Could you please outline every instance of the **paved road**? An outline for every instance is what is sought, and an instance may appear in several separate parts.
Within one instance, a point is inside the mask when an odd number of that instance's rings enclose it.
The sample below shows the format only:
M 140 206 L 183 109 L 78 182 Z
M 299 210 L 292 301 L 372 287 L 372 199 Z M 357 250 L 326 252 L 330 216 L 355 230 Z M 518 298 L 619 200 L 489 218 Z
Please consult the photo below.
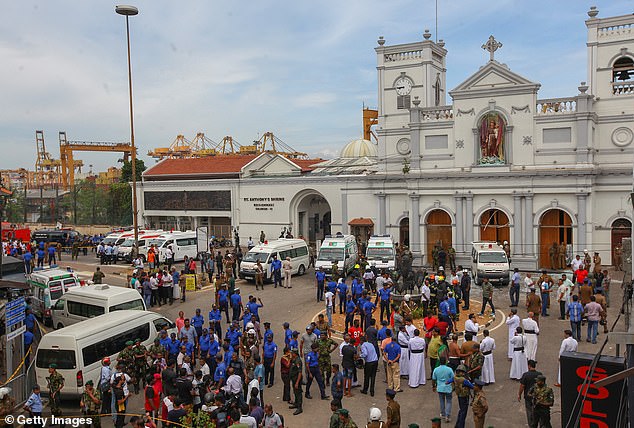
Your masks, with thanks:
M 505 289 L 498 289 L 493 297 L 499 314 L 491 328 L 497 347 L 494 353 L 496 372 L 496 383 L 485 387 L 490 407 L 486 423 L 498 427 L 527 427 L 523 403 L 518 403 L 516 399 L 519 383 L 508 378 L 511 363 L 507 361 L 507 327 L 502 324 L 509 309 L 508 294 Z M 262 299 L 264 306 L 261 310 L 263 320 L 271 321 L 278 346 L 283 342 L 282 322 L 288 321 L 293 328 L 301 332 L 318 311 L 323 309 L 322 304 L 316 302 L 312 269 L 304 277 L 293 277 L 293 288 L 288 290 L 267 286 L 264 291 L 255 292 L 254 284 L 238 280 L 243 296 L 254 294 Z M 285 402 L 281 401 L 282 384 L 279 380 L 279 368 L 276 366 L 276 383 L 273 388 L 264 390 L 265 402 L 271 400 L 275 410 L 283 414 L 288 427 L 326 427 L 330 414 L 328 402 L 317 399 L 305 400 L 304 413 L 294 417 Z M 549 385 L 555 383 L 558 365 L 558 352 L 564 329 L 569 327 L 569 322 L 557 320 L 558 307 L 551 305 L 552 317 L 542 318 L 538 354 L 538 368 L 547 376 Z M 398 394 L 397 399 L 400 403 L 403 420 L 402 426 L 415 422 L 429 427 L 431 418 L 439 414 L 438 400 L 429 383 L 416 389 L 407 388 L 405 379 L 402 393 Z M 367 420 L 369 407 L 378 406 L 385 414 L 384 375 L 380 372 L 377 377 L 377 395 L 373 397 L 360 394 L 358 389 L 353 389 L 354 397 L 344 399 L 344 407 L 350 410 L 352 418 L 358 425 L 363 426 Z M 207 290 L 188 294 L 187 302 L 154 309 L 174 320 L 182 309 L 189 317 L 199 307 L 206 315 L 213 299 L 212 293 Z M 72 263 L 65 260 L 59 265 L 71 266 L 85 276 L 94 271 L 99 262 L 89 256 Z M 125 267 L 119 265 L 101 267 L 107 276 L 104 282 L 122 287 L 125 283 L 125 276 L 117 275 Z M 560 392 L 557 388 L 555 392 L 556 401 L 552 419 L 554 428 L 560 426 Z M 613 292 L 609 318 L 613 321 L 622 298 Z M 584 342 L 579 344 L 579 352 L 596 352 L 600 346 Z M 143 403 L 140 396 L 132 399 L 129 409 L 142 410 Z M 473 310 L 479 309 L 479 290 L 475 290 L 472 300 Z M 453 398 L 452 425 L 458 410 L 457 401 Z M 69 414 L 77 409 L 72 403 L 66 403 L 66 410 Z M 608 345 L 604 353 L 614 355 L 615 350 Z M 467 426 L 474 426 L 471 413 L 467 419 Z M 520 309 L 519 314 L 523 319 L 526 315 L 526 310 Z M 340 362 L 335 350 L 332 361 Z M 317 398 L 319 394 L 313 389 L 312 396 Z M 585 340 L 585 328 L 582 334 Z

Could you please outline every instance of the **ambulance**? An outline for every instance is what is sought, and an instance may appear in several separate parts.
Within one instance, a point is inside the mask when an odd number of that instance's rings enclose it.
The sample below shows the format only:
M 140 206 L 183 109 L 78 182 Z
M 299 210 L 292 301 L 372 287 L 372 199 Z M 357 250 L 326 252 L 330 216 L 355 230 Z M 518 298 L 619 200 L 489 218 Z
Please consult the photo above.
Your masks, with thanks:
M 319 250 L 317 258 L 315 262 L 315 269 L 319 270 L 322 266 L 327 275 L 331 274 L 333 264 L 336 263 L 338 267 L 338 272 L 346 275 L 353 270 L 358 260 L 358 248 L 356 238 L 352 235 L 344 235 L 340 233 L 336 235 L 327 235 L 323 241 Z
M 478 241 L 472 243 L 471 264 L 471 269 L 475 284 L 481 285 L 484 278 L 488 278 L 491 283 L 495 283 L 506 286 L 510 283 L 510 265 L 505 251 L 497 242 L 491 241 Z
M 396 255 L 395 246 L 392 237 L 389 235 L 374 235 L 369 238 L 366 250 L 366 259 L 369 265 L 379 269 L 394 270 L 396 266 Z

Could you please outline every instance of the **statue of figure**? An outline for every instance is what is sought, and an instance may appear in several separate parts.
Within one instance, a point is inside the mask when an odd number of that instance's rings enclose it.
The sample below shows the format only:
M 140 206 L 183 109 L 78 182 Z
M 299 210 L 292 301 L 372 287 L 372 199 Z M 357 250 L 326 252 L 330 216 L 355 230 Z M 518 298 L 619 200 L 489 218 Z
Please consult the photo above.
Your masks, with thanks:
M 481 161 L 485 163 L 490 163 L 493 161 L 504 161 L 504 130 L 505 126 L 504 121 L 497 113 L 492 113 L 485 116 L 482 120 L 480 126 Z

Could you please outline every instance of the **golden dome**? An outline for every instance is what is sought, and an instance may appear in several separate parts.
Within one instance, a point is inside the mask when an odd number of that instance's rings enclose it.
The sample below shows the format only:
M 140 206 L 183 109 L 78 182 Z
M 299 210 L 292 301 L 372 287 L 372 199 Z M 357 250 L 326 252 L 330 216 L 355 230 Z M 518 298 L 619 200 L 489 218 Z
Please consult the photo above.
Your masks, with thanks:
M 377 145 L 372 142 L 368 140 L 362 139 L 358 139 L 352 141 L 345 146 L 342 150 L 340 154 L 340 158 L 350 158 L 373 157 L 377 157 L 378 155 Z

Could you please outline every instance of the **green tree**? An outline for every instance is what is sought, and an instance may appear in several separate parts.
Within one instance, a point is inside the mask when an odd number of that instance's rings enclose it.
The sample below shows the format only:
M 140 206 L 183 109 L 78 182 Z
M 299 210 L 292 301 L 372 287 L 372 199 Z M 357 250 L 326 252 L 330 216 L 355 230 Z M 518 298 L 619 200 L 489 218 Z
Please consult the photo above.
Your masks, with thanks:
M 124 161 L 121 170 L 121 175 L 120 182 L 124 183 L 128 183 L 132 181 L 132 165 L 131 161 Z M 146 169 L 143 159 L 136 158 L 136 180 L 141 182 L 142 174 Z

